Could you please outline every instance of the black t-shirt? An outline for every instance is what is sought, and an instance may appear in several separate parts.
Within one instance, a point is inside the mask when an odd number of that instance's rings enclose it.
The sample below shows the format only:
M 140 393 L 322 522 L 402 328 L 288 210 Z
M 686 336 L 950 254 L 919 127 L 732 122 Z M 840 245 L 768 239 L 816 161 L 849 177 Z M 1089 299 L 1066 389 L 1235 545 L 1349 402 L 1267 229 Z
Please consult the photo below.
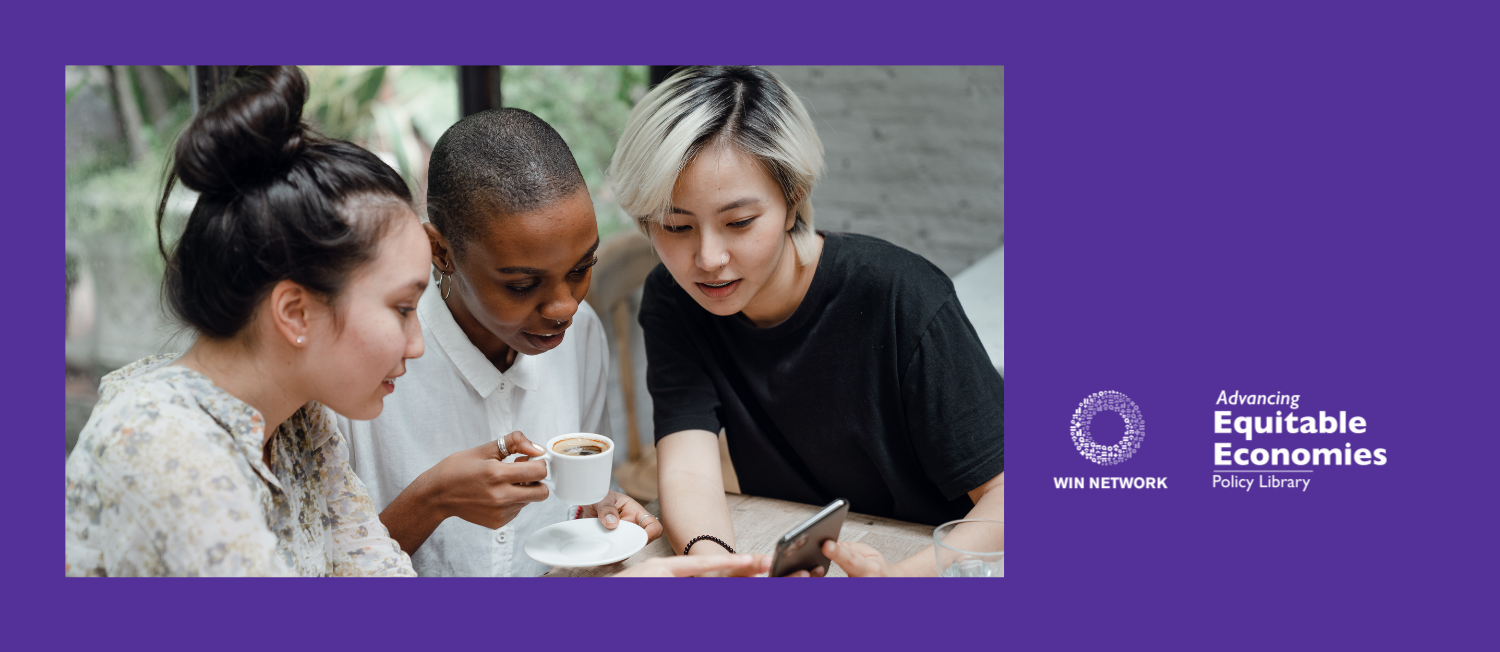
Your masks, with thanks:
M 639 320 L 644 330 L 657 440 L 683 430 L 726 431 L 727 443 L 743 493 L 820 505 L 843 496 L 857 512 L 934 525 L 964 517 L 974 504 L 966 494 L 1004 471 L 1003 382 L 962 310 L 948 276 L 922 257 L 873 237 L 826 232 L 822 254 L 806 296 L 789 320 L 769 328 L 756 328 L 742 313 L 720 318 L 699 306 L 660 264 L 647 278 Z

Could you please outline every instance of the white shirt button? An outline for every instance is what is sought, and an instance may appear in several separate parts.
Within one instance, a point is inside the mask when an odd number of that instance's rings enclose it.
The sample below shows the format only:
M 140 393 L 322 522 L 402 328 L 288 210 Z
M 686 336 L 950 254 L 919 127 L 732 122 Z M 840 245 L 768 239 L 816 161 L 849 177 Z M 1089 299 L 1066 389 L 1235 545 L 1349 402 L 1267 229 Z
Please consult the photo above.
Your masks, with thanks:
M 502 530 L 498 530 L 495 537 L 497 543 L 503 544 L 507 542 L 508 537 L 506 531 Z

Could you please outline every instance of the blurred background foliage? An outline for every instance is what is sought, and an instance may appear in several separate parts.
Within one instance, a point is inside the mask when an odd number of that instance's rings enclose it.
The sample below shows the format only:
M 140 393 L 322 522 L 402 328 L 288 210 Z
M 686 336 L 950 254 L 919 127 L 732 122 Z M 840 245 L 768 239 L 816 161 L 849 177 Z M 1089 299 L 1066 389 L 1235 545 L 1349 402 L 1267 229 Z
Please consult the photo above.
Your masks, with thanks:
M 91 239 L 106 232 L 114 245 L 150 245 L 137 248 L 149 253 L 156 251 L 154 215 L 171 144 L 192 114 L 189 71 L 186 66 L 71 66 L 67 68 L 67 233 L 70 239 Z M 371 150 L 402 173 L 420 199 L 431 145 L 459 118 L 457 74 L 453 66 L 304 66 L 312 87 L 303 117 L 325 135 L 352 141 Z M 556 128 L 573 151 L 595 200 L 601 231 L 605 237 L 628 223 L 603 182 L 616 140 L 634 103 L 647 91 L 648 77 L 646 66 L 504 66 L 501 86 L 505 106 L 531 110 Z M 192 206 L 191 191 L 179 190 L 168 213 L 180 220 Z M 160 255 L 141 257 L 137 262 L 160 273 Z M 121 102 L 135 103 L 133 110 L 122 110 Z
M 188 66 L 67 66 L 65 108 L 66 119 L 65 254 L 68 325 L 66 355 L 69 383 L 69 445 L 87 417 L 100 374 L 148 354 L 185 348 L 184 334 L 163 314 L 158 294 L 163 262 L 158 249 L 155 215 L 173 142 L 192 115 L 192 73 Z M 459 74 L 454 66 L 305 66 L 311 89 L 303 118 L 325 135 L 345 139 L 371 150 L 403 175 L 422 205 L 427 164 L 433 144 L 460 117 Z M 647 91 L 649 74 L 646 66 L 506 66 L 501 69 L 502 105 L 530 110 L 554 126 L 572 149 L 594 199 L 601 236 L 606 238 L 630 224 L 603 183 L 611 154 L 632 107 Z M 194 193 L 178 186 L 168 203 L 164 234 L 169 249 L 196 199 Z

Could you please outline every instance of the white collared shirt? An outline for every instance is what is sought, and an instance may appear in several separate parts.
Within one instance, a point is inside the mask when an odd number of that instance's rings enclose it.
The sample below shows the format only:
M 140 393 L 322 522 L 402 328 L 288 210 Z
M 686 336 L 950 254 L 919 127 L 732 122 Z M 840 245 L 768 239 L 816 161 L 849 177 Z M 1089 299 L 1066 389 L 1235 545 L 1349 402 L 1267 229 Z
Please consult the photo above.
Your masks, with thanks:
M 587 303 L 581 303 L 560 346 L 539 356 L 517 355 L 511 368 L 501 373 L 467 338 L 432 285 L 422 298 L 418 307 L 426 348 L 423 357 L 406 361 L 407 373 L 396 381 L 396 392 L 385 399 L 383 413 L 373 421 L 353 421 L 340 417 L 337 424 L 350 443 L 352 465 L 379 510 L 384 510 L 413 480 L 450 454 L 498 439 L 517 429 L 538 444 L 560 434 L 587 432 L 609 436 L 606 406 L 609 353 L 598 317 Z M 525 507 L 513 521 L 496 531 L 455 518 L 445 520 L 411 558 L 419 576 L 539 576 L 550 568 L 526 557 L 521 546 L 533 531 L 567 519 L 571 507 L 554 498 Z

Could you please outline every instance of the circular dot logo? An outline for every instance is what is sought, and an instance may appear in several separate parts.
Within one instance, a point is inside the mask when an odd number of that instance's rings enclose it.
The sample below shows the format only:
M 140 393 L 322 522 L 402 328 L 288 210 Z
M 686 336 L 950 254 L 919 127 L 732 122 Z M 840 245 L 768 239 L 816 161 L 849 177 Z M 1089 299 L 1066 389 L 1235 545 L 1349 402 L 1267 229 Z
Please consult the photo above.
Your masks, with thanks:
M 1145 423 L 1139 407 L 1126 395 L 1115 391 L 1101 391 L 1090 395 L 1082 401 L 1072 416 L 1070 429 L 1073 442 L 1083 456 L 1096 464 L 1105 465 L 1118 464 L 1127 460 L 1141 447 L 1145 432 Z M 1116 444 L 1109 446 L 1100 445 L 1094 441 L 1089 429 L 1094 415 L 1105 411 L 1112 411 L 1120 414 L 1124 421 L 1125 429 L 1124 437 Z

